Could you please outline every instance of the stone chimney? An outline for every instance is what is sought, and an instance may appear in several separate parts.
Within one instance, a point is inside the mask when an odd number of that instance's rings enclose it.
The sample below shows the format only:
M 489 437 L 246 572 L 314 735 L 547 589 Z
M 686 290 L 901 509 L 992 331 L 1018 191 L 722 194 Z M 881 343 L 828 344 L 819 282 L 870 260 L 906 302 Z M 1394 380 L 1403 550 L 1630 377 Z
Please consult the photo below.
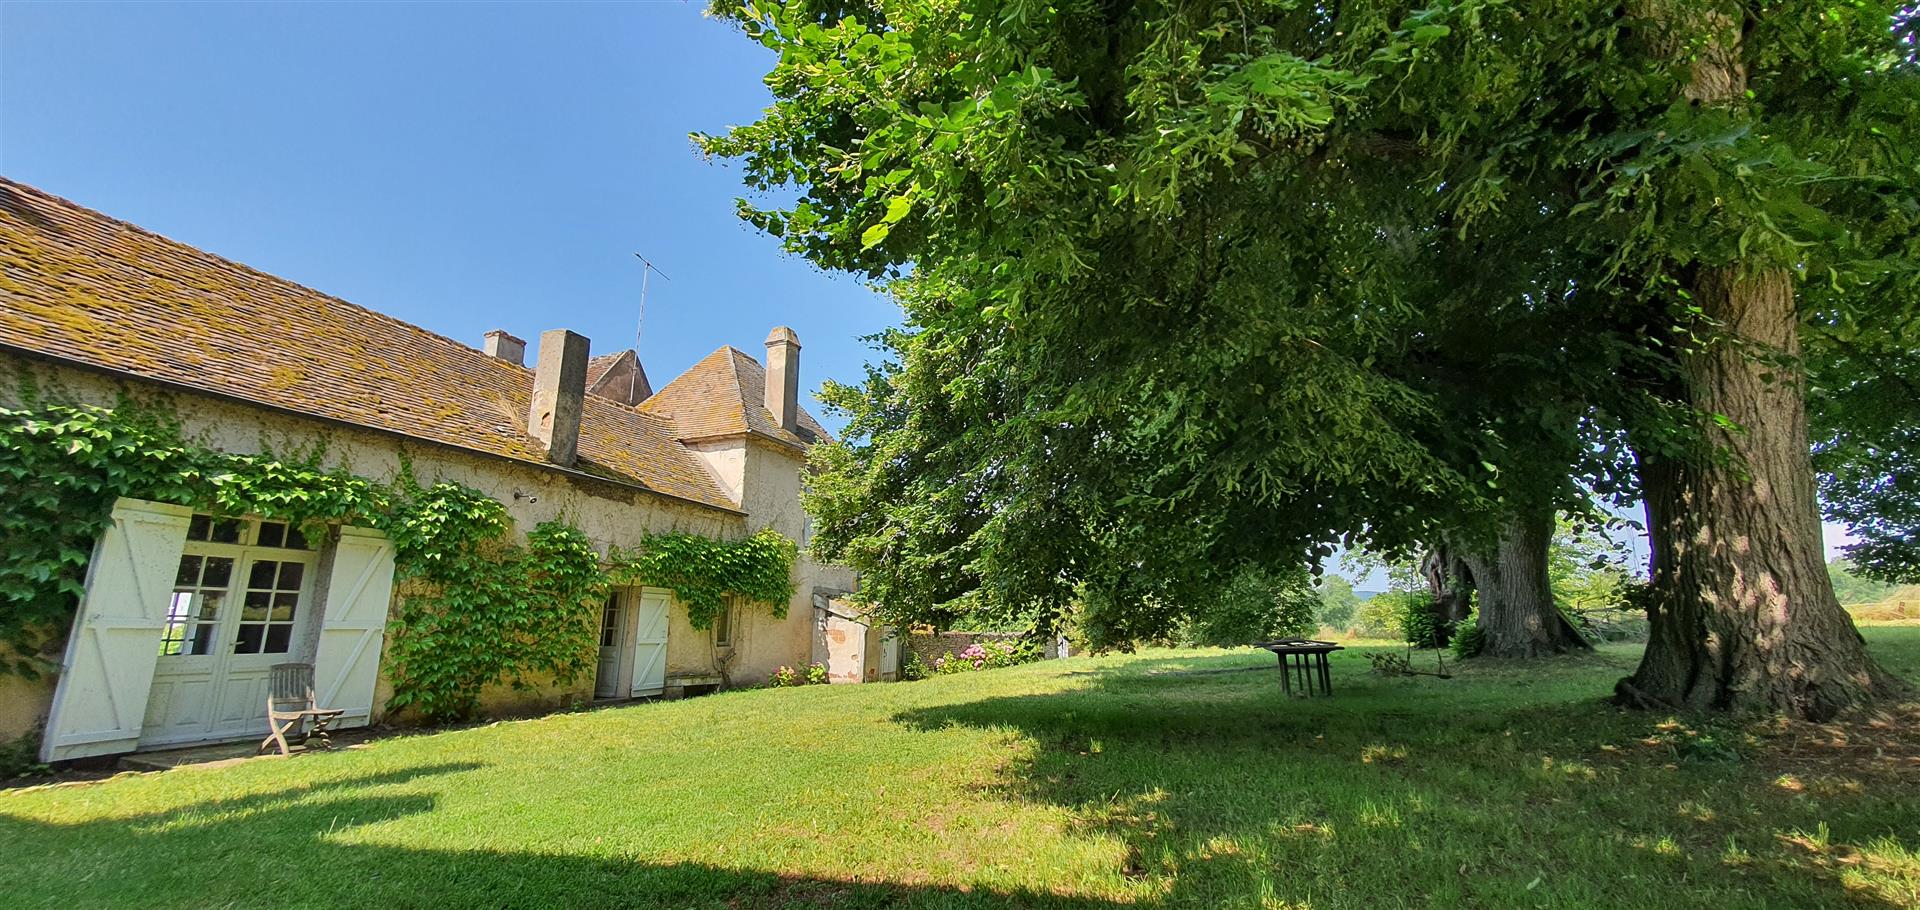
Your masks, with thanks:
M 529 433 L 546 447 L 548 461 L 558 465 L 571 467 L 576 461 L 579 430 L 583 410 L 590 341 L 586 337 L 564 329 L 555 329 L 542 333 L 535 372 L 528 423 Z
M 501 330 L 493 330 L 485 333 L 483 350 L 489 356 L 504 360 L 518 366 L 524 366 L 526 341 Z
M 767 351 L 765 366 L 766 381 L 764 401 L 776 424 L 790 432 L 798 432 L 799 351 L 801 346 L 794 331 L 785 325 L 773 328 L 765 343 Z

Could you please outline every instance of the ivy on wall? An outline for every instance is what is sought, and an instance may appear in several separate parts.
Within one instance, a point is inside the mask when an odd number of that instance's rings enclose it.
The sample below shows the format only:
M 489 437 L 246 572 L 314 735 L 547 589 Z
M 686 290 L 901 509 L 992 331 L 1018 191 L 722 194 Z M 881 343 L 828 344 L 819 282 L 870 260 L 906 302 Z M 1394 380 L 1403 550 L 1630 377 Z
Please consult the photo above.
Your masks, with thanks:
M 647 536 L 639 553 L 614 555 L 615 573 L 621 578 L 670 589 L 686 608 L 691 626 L 702 630 L 710 628 L 731 595 L 770 606 L 775 616 L 784 618 L 793 590 L 790 572 L 798 549 L 792 540 L 770 529 L 764 529 L 740 541 L 724 541 L 691 534 L 660 534 Z
M 481 687 L 499 682 L 523 688 L 544 677 L 568 685 L 595 666 L 599 607 L 611 585 L 636 583 L 668 587 L 685 603 L 695 628 L 708 628 L 729 596 L 765 604 L 782 616 L 792 593 L 794 543 L 770 529 L 736 542 L 685 534 L 650 535 L 639 552 L 614 552 L 604 563 L 584 534 L 566 522 L 542 522 L 517 544 L 505 505 L 468 486 L 445 482 L 422 488 L 407 467 L 389 484 L 322 467 L 321 450 L 291 461 L 268 455 L 234 455 L 190 444 L 170 416 L 123 401 L 116 408 L 32 403 L 0 415 L 0 552 L 0 671 L 33 677 L 44 671 L 78 604 L 94 542 L 109 523 L 113 503 L 122 496 L 177 504 L 215 512 L 293 521 L 315 531 L 333 522 L 381 529 L 393 543 L 401 599 L 391 626 L 388 671 L 396 689 L 388 707 L 414 709 L 430 720 L 456 719 L 473 714 Z

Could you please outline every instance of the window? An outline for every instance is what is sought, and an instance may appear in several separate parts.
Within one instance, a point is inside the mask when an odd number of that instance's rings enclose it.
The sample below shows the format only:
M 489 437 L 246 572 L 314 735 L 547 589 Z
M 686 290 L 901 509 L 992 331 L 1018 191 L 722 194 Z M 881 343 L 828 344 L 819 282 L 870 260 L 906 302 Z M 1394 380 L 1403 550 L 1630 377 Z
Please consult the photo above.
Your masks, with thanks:
M 191 518 L 187 537 L 188 541 L 301 550 L 311 549 L 298 527 L 282 521 L 222 518 L 197 513 Z
M 714 642 L 716 646 L 730 646 L 732 642 L 731 637 L 731 617 L 733 610 L 733 605 L 730 599 L 716 615 L 713 626 Z
M 600 643 L 602 647 L 616 647 L 620 645 L 619 636 L 619 595 L 615 593 L 609 595 L 603 609 Z
M 176 585 L 167 613 L 160 649 L 160 655 L 187 656 L 205 654 L 211 651 L 220 616 L 220 611 L 230 585 L 234 560 L 229 557 L 190 554 L 182 557 L 176 579 Z
M 192 541 L 200 541 L 231 544 L 242 543 L 241 536 L 246 529 L 244 520 L 219 518 L 202 514 L 196 514 L 191 518 L 187 540 Z
M 286 552 L 312 549 L 297 526 L 283 521 L 227 518 L 198 513 L 192 517 L 162 631 L 160 655 L 182 657 L 210 654 L 230 641 L 232 654 L 283 654 L 290 651 L 303 587 L 311 558 Z M 225 608 L 227 601 L 237 598 L 242 602 L 237 614 Z
M 299 562 L 258 559 L 251 564 L 234 645 L 234 654 L 283 653 L 288 652 L 305 566 Z
M 285 522 L 261 521 L 258 525 L 258 534 L 255 546 L 301 550 L 310 549 L 298 527 Z

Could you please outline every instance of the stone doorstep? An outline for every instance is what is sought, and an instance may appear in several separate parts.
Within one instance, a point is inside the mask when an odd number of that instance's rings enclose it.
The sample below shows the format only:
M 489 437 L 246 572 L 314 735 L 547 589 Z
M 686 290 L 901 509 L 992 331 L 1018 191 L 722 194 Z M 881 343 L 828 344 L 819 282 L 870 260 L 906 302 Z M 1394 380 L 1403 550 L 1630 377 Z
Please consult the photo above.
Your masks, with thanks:
M 282 758 L 275 748 L 262 753 L 257 750 L 263 734 L 243 740 L 198 744 L 182 747 L 135 753 L 122 756 L 117 761 L 118 769 L 130 771 L 163 771 L 185 766 L 224 767 L 252 759 Z M 376 736 L 369 728 L 355 728 L 332 734 L 332 751 L 360 748 Z M 310 751 L 303 746 L 295 745 L 292 754 L 296 757 Z M 323 753 L 328 749 L 316 748 L 312 752 Z

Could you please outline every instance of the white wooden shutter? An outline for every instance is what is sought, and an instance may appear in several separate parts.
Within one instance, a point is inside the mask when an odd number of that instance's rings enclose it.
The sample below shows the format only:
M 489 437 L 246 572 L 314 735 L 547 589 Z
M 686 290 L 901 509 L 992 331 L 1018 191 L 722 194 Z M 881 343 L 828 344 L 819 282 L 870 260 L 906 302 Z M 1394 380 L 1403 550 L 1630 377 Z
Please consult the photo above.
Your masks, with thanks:
M 633 682 L 630 694 L 635 697 L 661 694 L 665 684 L 670 595 L 666 590 L 646 589 L 634 598 L 636 632 Z
M 360 726 L 370 722 L 394 577 L 393 545 L 378 531 L 343 526 L 336 548 L 327 590 L 322 627 L 315 657 L 315 694 L 320 707 L 344 709 L 339 726 Z
M 41 750 L 43 762 L 132 751 L 138 744 L 160 646 L 161 635 L 192 512 L 184 507 L 122 498 L 113 506 L 111 523 L 97 541 L 87 571 L 86 588 L 67 644 Z

